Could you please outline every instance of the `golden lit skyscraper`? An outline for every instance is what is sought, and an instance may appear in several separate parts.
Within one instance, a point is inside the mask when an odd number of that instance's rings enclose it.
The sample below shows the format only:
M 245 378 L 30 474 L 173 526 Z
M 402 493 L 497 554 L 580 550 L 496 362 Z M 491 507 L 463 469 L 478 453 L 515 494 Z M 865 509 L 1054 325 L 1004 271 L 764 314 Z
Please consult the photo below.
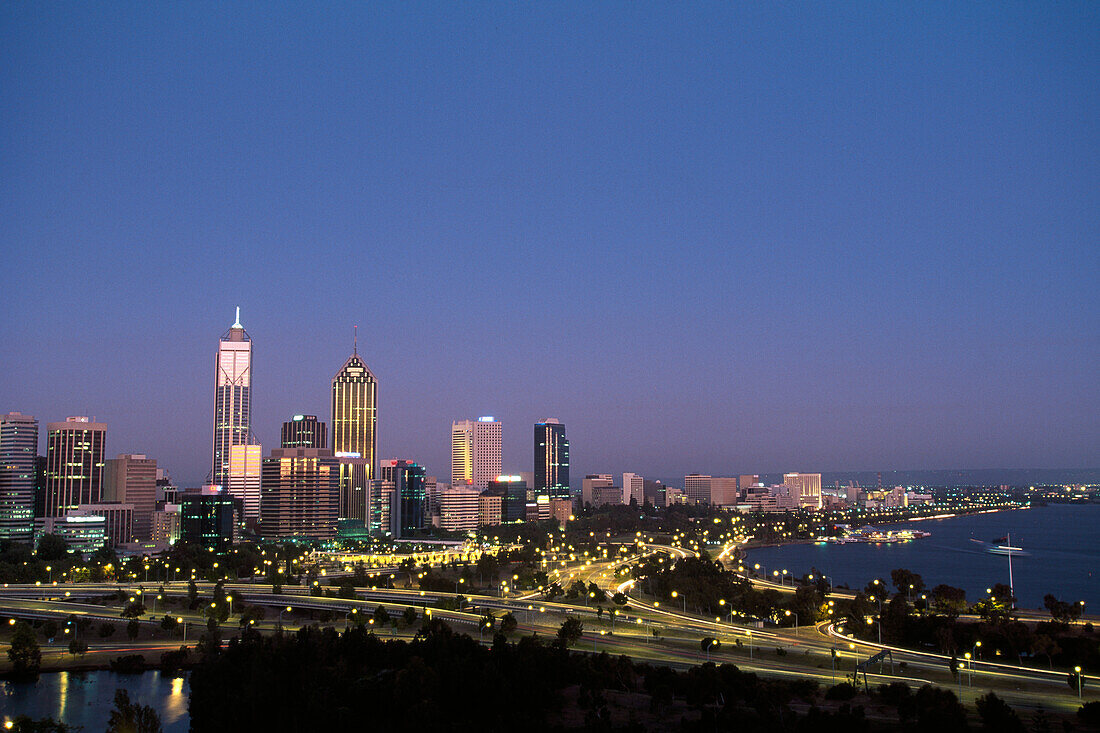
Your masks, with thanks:
M 340 478 L 340 519 L 367 520 L 368 488 L 376 474 L 374 467 L 376 463 L 377 387 L 376 378 L 357 353 L 357 340 L 353 352 L 332 380 L 332 443 L 334 455 L 341 461 Z
M 106 424 L 94 422 L 87 417 L 67 417 L 65 422 L 48 424 L 45 507 L 45 517 L 63 517 L 67 511 L 83 504 L 99 503 L 102 499 Z
M 221 338 L 216 359 L 216 380 L 211 482 L 224 488 L 228 486 L 230 447 L 234 445 L 246 445 L 250 443 L 251 397 L 250 393 L 252 348 L 251 338 L 239 322 L 239 308 L 237 308 L 235 322 Z

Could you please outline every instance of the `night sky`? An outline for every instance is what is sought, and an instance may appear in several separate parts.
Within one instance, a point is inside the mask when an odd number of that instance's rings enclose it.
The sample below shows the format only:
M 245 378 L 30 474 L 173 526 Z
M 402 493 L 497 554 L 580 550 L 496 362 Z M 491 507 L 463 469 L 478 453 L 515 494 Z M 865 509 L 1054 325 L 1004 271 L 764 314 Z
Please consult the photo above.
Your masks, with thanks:
M 747 3 L 373 3 L 278 5 L 268 3 L 0 4 L 0 409 L 35 414 L 43 423 L 85 413 L 108 423 L 107 452 L 148 453 L 185 485 L 196 485 L 209 471 L 214 352 L 237 307 L 255 345 L 253 425 L 267 451 L 292 413 L 329 414 L 329 381 L 352 349 L 352 325 L 359 324 L 360 350 L 380 381 L 379 455 L 417 459 L 442 478 L 449 475 L 449 423 L 490 413 L 503 421 L 505 471 L 532 470 L 532 423 L 551 416 L 565 421 L 572 444 L 574 483 L 586 472 L 709 473 L 999 467 L 1097 467 L 1100 461 L 1100 9 L 1098 3 Z

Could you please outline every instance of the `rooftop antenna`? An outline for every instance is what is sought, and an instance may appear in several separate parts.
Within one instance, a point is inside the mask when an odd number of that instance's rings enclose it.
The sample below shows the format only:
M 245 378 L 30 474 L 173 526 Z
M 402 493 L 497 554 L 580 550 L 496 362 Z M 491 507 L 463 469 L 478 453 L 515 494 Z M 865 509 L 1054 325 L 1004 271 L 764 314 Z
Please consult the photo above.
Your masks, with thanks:
M 353 344 L 353 354 L 357 356 L 357 332 L 358 326 L 356 325 L 352 328 L 354 329 Z
M 240 309 L 238 305 L 236 308 L 236 315 L 234 325 L 233 323 L 232 328 L 243 328 L 240 322 L 239 315 Z

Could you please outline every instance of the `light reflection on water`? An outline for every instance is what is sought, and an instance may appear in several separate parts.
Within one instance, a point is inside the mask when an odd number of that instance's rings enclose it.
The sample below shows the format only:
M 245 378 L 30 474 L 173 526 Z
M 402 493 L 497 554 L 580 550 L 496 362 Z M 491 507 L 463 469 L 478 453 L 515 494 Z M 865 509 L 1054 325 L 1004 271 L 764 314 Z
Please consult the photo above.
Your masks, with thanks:
M 36 719 L 50 717 L 73 726 L 84 726 L 85 731 L 103 730 L 113 707 L 115 690 L 125 688 L 133 701 L 153 707 L 161 718 L 165 733 L 184 733 L 190 727 L 187 713 L 189 687 L 185 678 L 164 677 L 158 670 L 138 675 L 120 675 L 110 672 L 100 671 L 81 673 L 65 672 L 42 674 L 37 682 L 20 684 L 0 681 L 0 723 L 7 723 L 20 714 Z

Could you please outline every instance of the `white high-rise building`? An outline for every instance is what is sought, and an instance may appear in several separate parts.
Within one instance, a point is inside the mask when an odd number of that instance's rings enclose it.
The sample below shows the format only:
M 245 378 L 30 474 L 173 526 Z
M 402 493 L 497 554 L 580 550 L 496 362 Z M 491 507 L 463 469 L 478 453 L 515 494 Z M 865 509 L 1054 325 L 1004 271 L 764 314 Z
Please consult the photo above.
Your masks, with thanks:
M 16 412 L 0 415 L 0 540 L 11 540 L 30 544 L 33 539 L 36 460 L 38 445 L 38 422 L 34 417 Z
M 622 486 L 624 503 L 628 503 L 633 499 L 640 508 L 644 503 L 644 477 L 633 473 L 624 473 L 622 479 Z
M 469 486 L 479 489 L 485 489 L 490 481 L 494 481 L 501 474 L 502 456 L 501 450 L 502 438 L 501 423 L 490 416 L 483 416 L 474 421 L 469 420 L 457 421 L 452 424 L 452 478 L 451 482 L 454 487 Z
M 250 337 L 239 323 L 239 306 L 236 311 L 236 319 L 228 331 L 221 337 L 216 358 L 216 372 L 211 483 L 227 488 L 229 481 L 229 462 L 231 445 L 248 445 L 251 425 L 251 375 L 252 345 Z
M 258 522 L 260 518 L 261 488 L 263 459 L 262 444 L 239 444 L 230 446 L 229 455 L 228 481 L 225 487 L 228 493 L 242 502 L 243 510 L 243 518 L 245 522 Z

